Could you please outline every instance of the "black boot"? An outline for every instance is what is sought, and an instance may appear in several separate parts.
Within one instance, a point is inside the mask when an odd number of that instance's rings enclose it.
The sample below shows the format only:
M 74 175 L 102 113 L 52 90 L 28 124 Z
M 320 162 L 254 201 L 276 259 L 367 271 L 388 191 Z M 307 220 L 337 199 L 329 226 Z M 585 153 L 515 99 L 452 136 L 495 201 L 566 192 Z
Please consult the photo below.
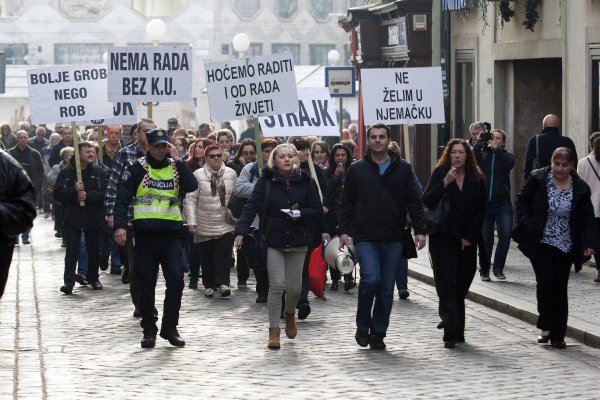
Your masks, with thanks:
M 144 335 L 143 339 L 141 341 L 141 347 L 144 348 L 151 348 L 155 347 L 156 341 L 156 333 L 154 332 L 145 332 Z
M 176 327 L 162 327 L 160 332 L 160 336 L 164 339 L 169 341 L 169 342 L 172 346 L 181 347 L 185 346 L 185 341 L 180 337 Z

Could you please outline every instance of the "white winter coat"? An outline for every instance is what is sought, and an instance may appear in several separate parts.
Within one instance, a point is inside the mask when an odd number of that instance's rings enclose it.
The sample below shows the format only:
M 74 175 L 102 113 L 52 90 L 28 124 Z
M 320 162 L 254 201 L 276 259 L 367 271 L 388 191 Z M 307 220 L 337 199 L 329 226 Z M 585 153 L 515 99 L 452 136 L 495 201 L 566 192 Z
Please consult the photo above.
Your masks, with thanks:
M 211 190 L 211 174 L 209 165 L 204 166 L 193 173 L 198 182 L 198 190 L 187 194 L 184 200 L 184 211 L 188 225 L 196 225 L 195 241 L 197 242 L 220 237 L 227 233 L 234 231 L 235 225 L 229 222 L 227 215 L 228 211 L 227 207 L 221 205 L 220 198 L 218 192 L 213 196 Z M 234 170 L 222 164 L 221 169 L 225 169 L 222 178 L 225 185 L 225 204 L 227 204 L 232 193 L 238 176 Z

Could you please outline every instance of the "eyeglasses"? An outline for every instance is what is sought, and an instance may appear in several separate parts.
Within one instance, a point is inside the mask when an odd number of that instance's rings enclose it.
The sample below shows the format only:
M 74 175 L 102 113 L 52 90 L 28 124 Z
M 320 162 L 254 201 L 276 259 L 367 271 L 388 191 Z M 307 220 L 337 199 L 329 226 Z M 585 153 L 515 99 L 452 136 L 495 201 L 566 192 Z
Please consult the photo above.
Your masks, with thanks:
M 254 152 L 243 152 L 242 155 L 245 156 L 253 156 L 257 154 Z
M 211 159 L 218 159 L 222 158 L 222 154 L 213 154 L 206 156 Z

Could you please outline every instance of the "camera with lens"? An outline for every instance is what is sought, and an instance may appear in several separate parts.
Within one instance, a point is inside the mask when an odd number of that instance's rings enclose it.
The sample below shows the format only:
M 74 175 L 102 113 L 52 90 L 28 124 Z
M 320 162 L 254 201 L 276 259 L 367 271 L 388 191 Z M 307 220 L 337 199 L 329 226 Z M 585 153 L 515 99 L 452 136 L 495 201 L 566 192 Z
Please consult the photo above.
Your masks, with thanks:
M 493 139 L 493 135 L 491 133 L 491 124 L 488 122 L 484 122 L 485 130 L 485 131 L 479 134 L 478 141 L 481 142 L 486 143 Z

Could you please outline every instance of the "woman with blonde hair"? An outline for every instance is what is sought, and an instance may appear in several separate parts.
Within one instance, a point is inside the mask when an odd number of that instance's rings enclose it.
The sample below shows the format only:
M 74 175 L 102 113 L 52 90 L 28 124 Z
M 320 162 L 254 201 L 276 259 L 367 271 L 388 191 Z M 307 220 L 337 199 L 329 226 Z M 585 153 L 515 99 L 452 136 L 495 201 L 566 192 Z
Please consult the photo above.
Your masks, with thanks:
M 300 170 L 296 148 L 291 144 L 285 143 L 277 146 L 271 153 L 267 164 L 240 216 L 235 229 L 235 245 L 239 250 L 242 246 L 244 236 L 252 231 L 251 225 L 256 215 L 265 211 L 265 215 L 260 216 L 259 228 L 265 232 L 267 247 L 267 267 L 270 285 L 267 303 L 269 318 L 269 330 L 268 347 L 272 349 L 280 349 L 280 330 L 279 325 L 282 294 L 285 288 L 285 334 L 290 339 L 296 338 L 297 330 L 295 319 L 296 306 L 301 294 L 303 265 L 309 241 L 306 232 L 310 225 L 322 221 L 324 217 L 322 206 L 318 195 L 308 175 Z

